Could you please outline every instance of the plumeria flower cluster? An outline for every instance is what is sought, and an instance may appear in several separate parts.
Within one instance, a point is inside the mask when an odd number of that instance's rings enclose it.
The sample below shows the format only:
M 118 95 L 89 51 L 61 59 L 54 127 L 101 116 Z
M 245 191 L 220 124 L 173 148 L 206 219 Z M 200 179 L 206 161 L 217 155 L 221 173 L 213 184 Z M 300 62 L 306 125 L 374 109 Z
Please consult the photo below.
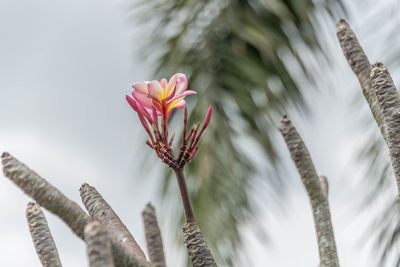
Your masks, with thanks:
M 184 98 L 189 95 L 197 94 L 195 91 L 187 90 L 188 83 L 185 75 L 181 73 L 176 73 L 168 81 L 164 78 L 159 81 L 140 82 L 133 84 L 132 98 L 126 94 L 126 99 L 129 104 L 138 114 L 140 121 L 147 133 L 150 139 L 146 141 L 146 144 L 153 149 L 161 160 L 175 170 L 183 168 L 186 163 L 192 160 L 198 149 L 198 143 L 202 134 L 208 125 L 212 116 L 213 106 L 210 106 L 200 131 L 199 130 L 200 124 L 195 124 L 187 135 L 187 122 L 188 114 Z M 182 137 L 182 142 L 178 156 L 176 157 L 172 149 L 172 145 L 175 134 L 173 134 L 169 138 L 168 119 L 173 108 L 179 109 L 184 108 L 184 123 Z

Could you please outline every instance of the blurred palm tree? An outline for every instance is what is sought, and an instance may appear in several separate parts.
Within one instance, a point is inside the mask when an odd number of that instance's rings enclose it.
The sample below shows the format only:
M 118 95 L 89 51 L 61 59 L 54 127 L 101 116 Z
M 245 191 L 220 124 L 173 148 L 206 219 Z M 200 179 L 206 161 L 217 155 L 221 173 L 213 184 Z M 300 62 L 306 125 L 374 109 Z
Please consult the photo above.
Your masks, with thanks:
M 304 77 L 312 84 L 313 78 L 306 66 L 307 62 L 296 53 L 296 45 L 309 50 L 310 56 L 321 55 L 321 49 L 312 20 L 315 13 L 322 12 L 329 19 L 338 20 L 338 13 L 344 12 L 340 1 L 284 0 L 218 0 L 210 1 L 180 0 L 149 1 L 145 0 L 139 15 L 140 20 L 146 22 L 145 27 L 150 39 L 145 45 L 144 57 L 154 63 L 155 77 L 169 77 L 176 72 L 183 72 L 188 75 L 190 89 L 200 92 L 196 102 L 189 102 L 191 123 L 201 121 L 210 102 L 214 105 L 213 120 L 202 141 L 197 158 L 189 165 L 188 185 L 198 221 L 219 263 L 223 266 L 233 266 L 238 259 L 242 238 L 239 228 L 246 223 L 251 223 L 258 228 L 257 236 L 263 234 L 254 212 L 254 199 L 262 194 L 256 195 L 254 188 L 263 184 L 272 186 L 271 201 L 282 192 L 282 181 L 279 177 L 280 169 L 275 141 L 279 117 L 289 108 L 301 107 L 306 110 L 295 76 Z M 178 196 L 176 182 L 167 174 L 162 188 L 163 196 L 171 203 L 171 195 Z M 180 209 L 169 209 L 175 212 L 170 218 L 183 218 Z M 255 164 L 258 160 L 264 165 Z M 248 141 L 242 142 L 244 136 Z

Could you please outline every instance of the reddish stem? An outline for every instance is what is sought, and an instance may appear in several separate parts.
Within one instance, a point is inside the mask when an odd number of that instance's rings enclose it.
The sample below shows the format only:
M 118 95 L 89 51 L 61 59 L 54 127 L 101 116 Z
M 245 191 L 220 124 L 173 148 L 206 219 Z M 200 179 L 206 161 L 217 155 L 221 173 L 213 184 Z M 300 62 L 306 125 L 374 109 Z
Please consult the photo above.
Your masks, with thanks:
M 182 145 L 184 145 L 186 137 L 187 125 L 187 107 L 185 107 L 184 112 L 184 124 L 183 128 L 182 141 Z
M 148 140 L 145 141 L 145 142 L 150 148 L 154 149 L 154 145 Z
M 195 144 L 197 136 L 199 125 L 200 124 L 197 124 L 195 129 L 193 133 L 192 139 L 188 150 L 191 151 L 194 149 Z
M 193 127 L 190 131 L 188 136 L 185 141 L 185 145 L 186 145 L 192 136 L 194 132 L 195 126 L 193 126 Z
M 176 168 L 178 169 L 174 169 L 174 171 L 176 175 L 178 184 L 180 191 L 183 204 L 184 211 L 187 223 L 192 222 L 196 221 L 195 220 L 193 212 L 192 207 L 187 189 L 186 183 L 183 171 L 183 168 Z
M 163 137 L 165 143 L 167 144 L 168 142 L 168 123 L 167 119 L 168 115 L 166 113 L 166 108 L 167 107 L 163 106 L 163 116 L 162 114 L 163 120 L 163 135 L 164 139 Z
M 191 161 L 195 155 L 198 149 L 198 146 L 196 146 L 193 151 L 189 158 L 188 157 L 188 161 Z

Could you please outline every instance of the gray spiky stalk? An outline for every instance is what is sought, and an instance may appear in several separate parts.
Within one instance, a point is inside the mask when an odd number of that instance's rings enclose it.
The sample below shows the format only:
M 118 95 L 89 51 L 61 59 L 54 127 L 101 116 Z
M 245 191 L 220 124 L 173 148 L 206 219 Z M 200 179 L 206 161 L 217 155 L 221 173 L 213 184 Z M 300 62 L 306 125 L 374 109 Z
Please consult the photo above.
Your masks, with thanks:
M 387 138 L 387 142 L 390 153 L 392 166 L 395 174 L 399 196 L 400 196 L 400 98 L 389 72 L 382 63 L 377 63 L 372 66 L 371 77 L 372 85 L 380 105 L 380 107 L 384 116 L 384 120 Z
M 41 262 L 44 267 L 62 267 L 59 257 L 57 249 L 49 228 L 45 217 L 41 209 L 36 203 L 30 202 L 27 207 L 26 212 L 26 216 L 29 228 L 34 245 L 35 248 Z
M 115 242 L 120 246 L 139 263 L 144 266 L 148 266 L 149 264 L 146 259 L 144 253 L 131 234 L 114 211 L 98 192 L 95 188 L 87 184 L 83 184 L 80 189 L 82 201 L 92 218 L 102 223 L 105 227 L 111 239 Z
M 146 239 L 147 246 L 151 263 L 155 267 L 164 267 L 166 266 L 164 254 L 163 244 L 161 234 L 156 215 L 155 208 L 149 203 L 148 203 L 142 213 L 143 220 L 145 229 Z
M 13 182 L 23 191 L 36 201 L 40 205 L 56 215 L 64 221 L 76 235 L 82 239 L 84 238 L 84 227 L 91 219 L 84 210 L 79 207 L 78 204 L 65 197 L 58 189 L 51 185 L 44 179 L 5 151 L 1 156 L 2 160 L 4 176 L 9 178 Z M 118 243 L 111 240 L 115 265 L 119 267 L 127 266 L 131 267 L 142 266 L 135 258 L 122 248 Z
M 86 224 L 90 219 L 86 212 L 79 207 L 78 204 L 70 200 L 56 188 L 50 184 L 33 171 L 13 157 L 8 153 L 2 153 L 3 174 L 7 177 L 32 198 L 41 206 L 60 217 L 71 229 L 78 236 L 83 239 L 83 231 Z
M 360 83 L 364 96 L 368 103 L 374 118 L 377 123 L 382 135 L 386 139 L 386 134 L 384 125 L 384 121 L 382 112 L 380 109 L 379 104 L 372 87 L 370 76 L 371 69 L 371 65 L 367 57 L 359 43 L 355 34 L 352 30 L 347 22 L 343 19 L 338 22 L 336 29 L 337 36 L 343 52 L 351 68 L 357 77 Z
M 296 129 L 291 122 L 286 116 L 283 116 L 279 129 L 283 136 L 300 176 L 308 194 L 311 204 L 318 241 L 319 253 L 320 257 L 321 267 L 334 267 L 339 266 L 339 264 L 331 219 L 328 200 L 324 194 L 328 192 L 323 189 L 320 179 L 316 171 L 308 151 L 304 143 Z
M 89 223 L 85 226 L 84 233 L 85 238 L 84 239 L 87 245 L 87 253 L 89 261 L 90 267 L 114 267 L 110 240 L 108 236 L 107 232 L 105 228 L 99 221 L 94 221 Z
M 207 245 L 198 225 L 194 221 L 186 223 L 183 229 L 184 235 L 184 242 L 188 252 L 188 254 L 194 267 L 215 267 L 217 266 L 213 257 L 210 250 L 209 250 Z

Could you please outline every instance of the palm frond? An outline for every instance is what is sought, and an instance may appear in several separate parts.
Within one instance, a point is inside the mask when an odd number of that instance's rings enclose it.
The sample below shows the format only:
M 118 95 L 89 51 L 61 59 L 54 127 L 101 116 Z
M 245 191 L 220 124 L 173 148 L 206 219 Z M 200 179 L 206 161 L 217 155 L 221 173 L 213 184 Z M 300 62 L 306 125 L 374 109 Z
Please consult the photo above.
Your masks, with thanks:
M 145 1 L 147 6 L 139 15 L 142 21 L 146 21 L 146 31 L 151 32 L 150 40 L 145 44 L 144 57 L 155 62 L 154 69 L 156 77 L 168 77 L 177 71 L 188 74 L 190 88 L 199 92 L 198 102 L 189 102 L 191 113 L 190 122 L 201 121 L 210 102 L 214 105 L 213 119 L 202 141 L 198 156 L 189 166 L 188 185 L 198 222 L 219 263 L 224 266 L 233 266 L 238 254 L 242 240 L 239 230 L 240 226 L 254 219 L 252 188 L 254 184 L 266 181 L 270 184 L 275 185 L 276 195 L 271 194 L 271 199 L 282 193 L 282 182 L 279 178 L 279 163 L 275 145 L 275 133 L 278 119 L 287 108 L 298 106 L 305 107 L 299 87 L 285 59 L 290 58 L 290 63 L 300 66 L 301 74 L 312 82 L 312 76 L 306 68 L 306 62 L 297 55 L 294 43 L 300 43 L 316 53 L 321 50 L 316 31 L 311 22 L 312 13 L 323 11 L 335 17 L 337 12 L 342 12 L 340 1 L 326 1 L 315 4 L 312 0 L 300 1 L 247 1 L 243 0 L 223 1 L 169 0 L 165 1 Z M 255 154 L 240 143 L 243 138 L 249 138 L 261 148 L 259 157 L 265 162 L 264 166 L 257 166 L 251 158 Z M 177 197 L 176 184 L 167 173 L 162 189 L 164 198 Z M 267 171 L 268 177 L 260 176 Z

